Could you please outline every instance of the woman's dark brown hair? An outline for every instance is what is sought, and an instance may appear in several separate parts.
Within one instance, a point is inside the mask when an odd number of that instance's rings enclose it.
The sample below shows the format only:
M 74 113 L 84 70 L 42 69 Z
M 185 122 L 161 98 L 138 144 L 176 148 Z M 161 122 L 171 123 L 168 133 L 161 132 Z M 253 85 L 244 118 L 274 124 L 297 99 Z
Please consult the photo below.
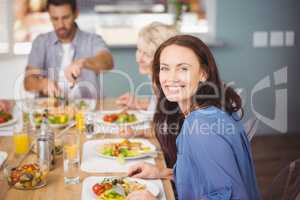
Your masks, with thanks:
M 214 106 L 225 111 L 226 112 L 231 115 L 241 109 L 242 104 L 240 96 L 231 88 L 226 86 L 221 80 L 219 74 L 216 63 L 212 54 L 208 47 L 200 39 L 190 35 L 178 35 L 169 39 L 160 45 L 155 54 L 154 57 L 152 69 L 152 78 L 154 90 L 157 97 L 157 105 L 154 117 L 155 133 L 161 144 L 163 150 L 167 159 L 167 163 L 172 165 L 176 160 L 176 138 L 180 130 L 184 120 L 184 116 L 176 102 L 171 102 L 167 100 L 163 92 L 159 81 L 160 65 L 160 57 L 163 50 L 170 45 L 176 45 L 187 48 L 193 51 L 199 60 L 201 70 L 203 70 L 206 76 L 206 81 L 202 83 L 200 82 L 195 94 L 192 98 L 193 106 L 200 107 Z

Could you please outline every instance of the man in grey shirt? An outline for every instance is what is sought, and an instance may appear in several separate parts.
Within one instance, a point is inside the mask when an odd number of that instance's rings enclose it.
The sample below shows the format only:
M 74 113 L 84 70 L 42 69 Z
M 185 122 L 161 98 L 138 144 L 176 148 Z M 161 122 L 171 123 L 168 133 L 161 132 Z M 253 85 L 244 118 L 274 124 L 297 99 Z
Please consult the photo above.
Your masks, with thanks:
M 77 97 L 99 97 L 100 88 L 97 74 L 113 68 L 113 61 L 112 56 L 105 43 L 100 36 L 94 34 L 81 31 L 75 22 L 79 12 L 76 5 L 76 0 L 48 0 L 47 5 L 47 9 L 54 28 L 53 32 L 39 35 L 33 42 L 32 49 L 30 53 L 26 70 L 26 75 L 24 80 L 25 90 L 32 92 L 36 92 L 44 96 L 62 96 L 67 94 L 72 91 L 76 90 Z

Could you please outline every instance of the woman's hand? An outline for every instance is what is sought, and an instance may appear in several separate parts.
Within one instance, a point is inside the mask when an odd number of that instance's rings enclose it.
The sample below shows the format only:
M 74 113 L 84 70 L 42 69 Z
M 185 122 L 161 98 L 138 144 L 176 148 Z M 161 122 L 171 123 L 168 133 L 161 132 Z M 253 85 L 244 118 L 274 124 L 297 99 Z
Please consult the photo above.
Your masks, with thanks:
M 8 101 L 4 100 L 0 100 L 0 111 L 9 112 L 10 112 L 12 108 L 12 104 Z
M 116 104 L 122 106 L 126 107 L 130 109 L 144 110 L 148 110 L 147 109 L 149 105 L 149 100 L 145 99 L 138 99 L 138 98 L 134 96 L 129 93 L 126 93 L 122 95 L 116 100 Z
M 130 193 L 126 199 L 127 200 L 158 200 L 157 198 L 153 196 L 150 192 L 146 190 L 141 190 L 143 191 L 137 191 Z
M 118 105 L 127 107 L 131 109 L 136 109 L 138 105 L 137 106 L 137 101 L 135 97 L 129 93 L 126 93 L 122 95 L 116 100 L 116 104 Z
M 137 164 L 130 167 L 128 172 L 128 176 L 130 177 L 137 178 L 152 179 L 156 179 L 163 178 L 161 172 L 163 170 L 161 170 L 157 167 L 155 165 L 144 162 L 141 162 Z

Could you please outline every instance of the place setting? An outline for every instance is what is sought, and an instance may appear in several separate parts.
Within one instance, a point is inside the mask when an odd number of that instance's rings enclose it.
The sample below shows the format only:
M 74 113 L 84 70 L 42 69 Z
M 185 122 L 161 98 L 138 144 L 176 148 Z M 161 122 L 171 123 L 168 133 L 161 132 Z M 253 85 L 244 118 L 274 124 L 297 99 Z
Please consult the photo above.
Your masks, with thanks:
M 148 129 L 151 127 L 150 122 L 151 124 L 151 120 L 148 113 L 138 110 L 117 109 L 119 110 L 106 110 L 100 111 L 95 113 L 96 117 L 96 127 L 95 127 L 98 132 L 108 133 L 115 134 L 119 132 L 123 128 L 130 127 L 131 129 L 136 131 Z
M 13 109 L 9 111 L 0 111 L 0 136 L 7 136 L 12 135 L 13 127 L 17 122 L 18 124 L 18 118 L 20 114 L 17 109 L 13 108 L 15 109 Z
M 49 183 L 48 180 L 52 175 L 52 171 L 60 165 L 63 169 L 63 174 L 62 176 L 64 184 L 72 186 L 73 185 L 82 184 L 81 199 L 116 199 L 120 200 L 125 199 L 127 195 L 134 191 L 147 189 L 155 196 L 161 200 L 166 200 L 163 184 L 161 180 L 147 180 L 132 178 L 119 174 L 126 174 L 130 166 L 140 162 L 144 162 L 155 164 L 160 152 L 154 144 L 147 138 L 126 138 L 118 136 L 119 132 L 113 133 L 114 137 L 110 138 L 107 132 L 102 132 L 95 128 L 99 124 L 109 127 L 118 127 L 114 131 L 119 131 L 124 127 L 131 128 L 133 132 L 137 131 L 133 127 L 148 122 L 145 116 L 137 111 L 119 110 L 110 111 L 108 110 L 96 110 L 96 105 L 95 101 L 82 100 L 70 101 L 68 104 L 59 102 L 50 98 L 43 98 L 39 99 L 27 99 L 16 103 L 14 109 L 18 111 L 16 115 L 3 115 L 6 121 L 4 127 L 11 129 L 11 135 L 13 139 L 13 152 L 0 151 L 0 165 L 3 164 L 3 175 L 9 187 L 18 190 L 37 190 L 40 188 L 50 187 L 53 182 Z M 13 153 L 16 160 L 12 163 L 5 162 L 9 153 Z M 96 188 L 107 187 L 101 192 Z M 60 158 L 62 158 L 62 163 L 57 163 Z M 82 172 L 89 174 L 82 177 Z M 104 175 L 109 173 L 111 176 Z M 55 162 L 54 166 L 51 162 Z
M 96 173 L 115 172 L 125 172 L 128 170 L 129 166 L 142 161 L 148 162 L 154 164 L 155 160 L 154 159 L 157 155 L 156 147 L 147 140 L 145 139 L 130 139 L 115 138 L 111 139 L 92 140 L 88 141 L 83 145 L 83 156 L 82 160 L 81 169 L 84 171 Z

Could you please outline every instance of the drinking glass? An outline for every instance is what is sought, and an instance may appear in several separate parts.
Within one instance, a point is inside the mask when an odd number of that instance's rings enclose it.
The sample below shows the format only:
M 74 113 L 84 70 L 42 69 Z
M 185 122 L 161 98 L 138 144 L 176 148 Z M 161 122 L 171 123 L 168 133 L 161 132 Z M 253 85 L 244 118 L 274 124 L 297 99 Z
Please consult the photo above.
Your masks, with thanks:
M 89 111 L 85 113 L 85 134 L 86 138 L 91 139 L 95 133 L 95 113 L 91 112 L 89 112 Z
M 22 126 L 18 125 L 16 125 L 15 127 L 14 125 L 13 137 L 15 153 L 20 155 L 21 154 L 26 154 L 29 150 L 30 141 L 29 134 L 24 130 Z
M 80 130 L 78 131 L 83 132 L 85 128 L 85 124 L 84 120 L 85 122 L 84 116 L 84 112 L 82 111 L 77 111 L 75 115 L 76 126 L 77 130 Z
M 64 182 L 67 184 L 78 184 L 80 180 L 79 174 L 80 168 L 79 170 L 80 164 L 80 135 L 77 133 L 72 132 L 68 132 L 64 134 L 63 143 L 63 150 L 64 178 Z

